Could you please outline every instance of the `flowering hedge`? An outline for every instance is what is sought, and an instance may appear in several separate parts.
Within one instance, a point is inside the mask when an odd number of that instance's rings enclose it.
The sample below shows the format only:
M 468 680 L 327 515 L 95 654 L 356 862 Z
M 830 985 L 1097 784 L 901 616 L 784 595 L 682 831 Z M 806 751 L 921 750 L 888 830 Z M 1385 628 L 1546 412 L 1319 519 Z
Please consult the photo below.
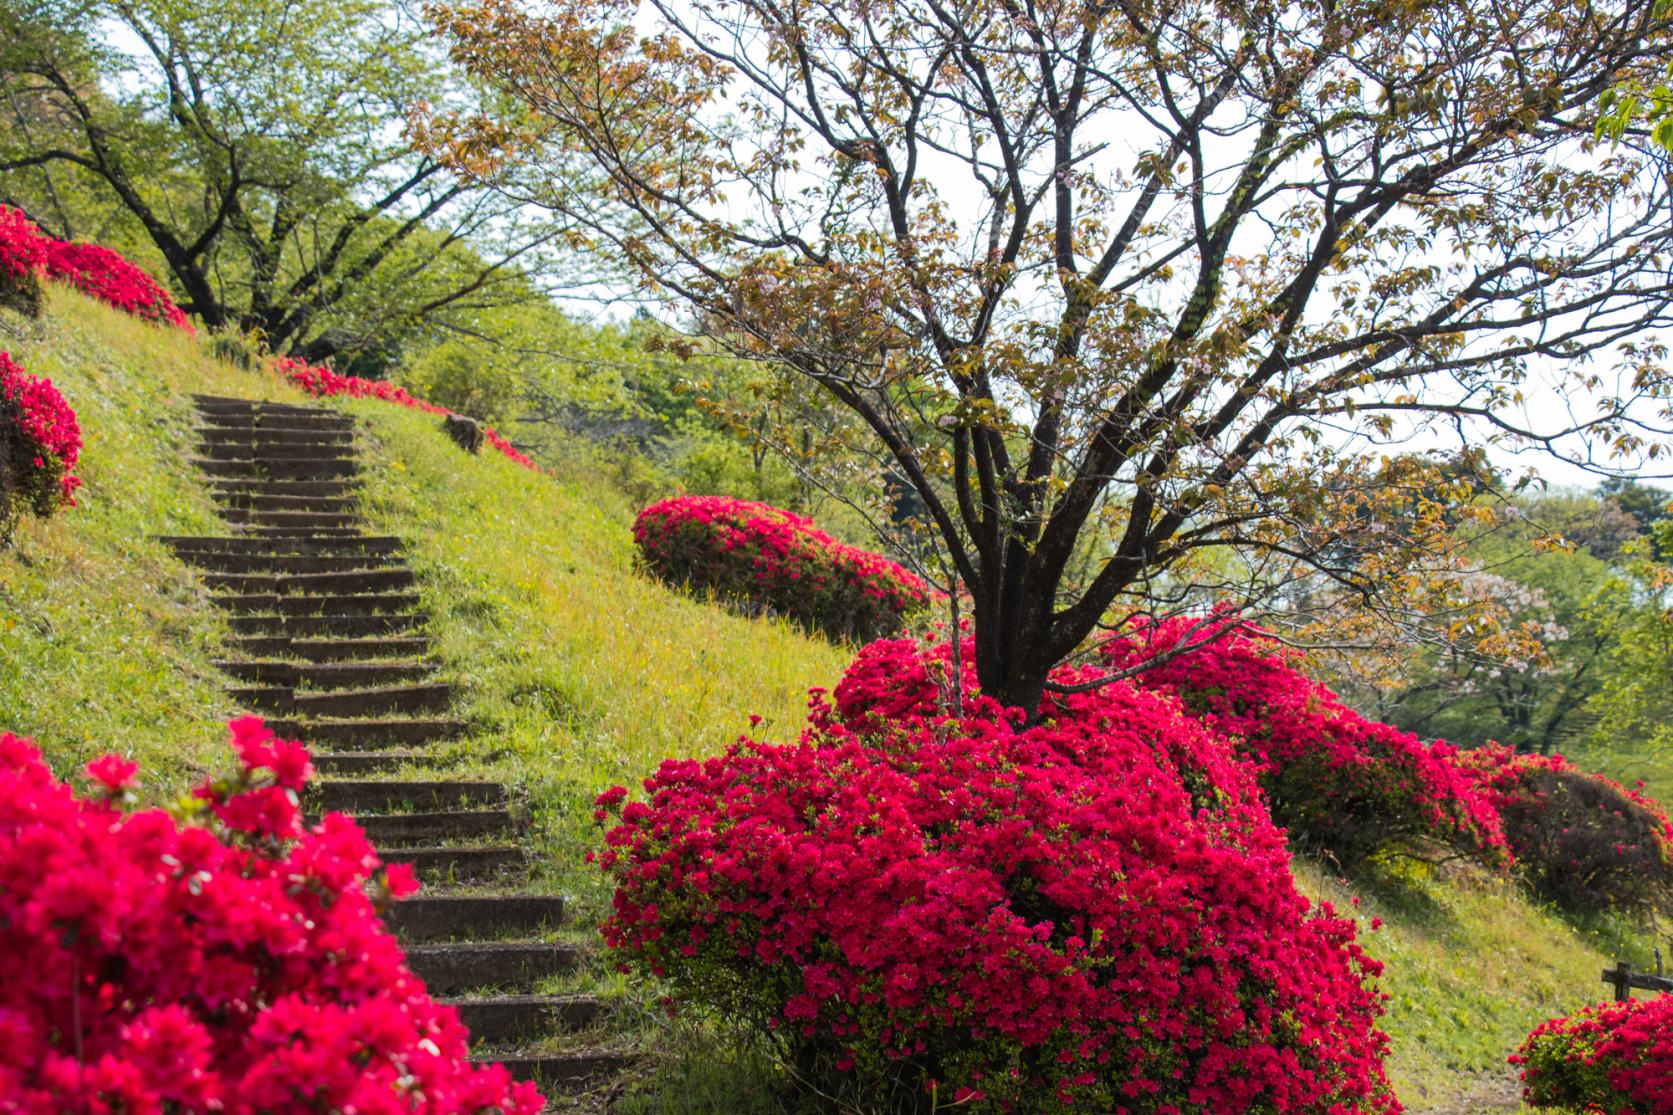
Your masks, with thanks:
M 321 397 L 342 396 L 358 398 L 374 398 L 433 415 L 444 416 L 452 413 L 445 408 L 414 396 L 393 383 L 340 374 L 326 367 L 312 365 L 300 360 L 289 358 L 277 358 L 273 365 L 287 380 L 307 393 Z M 500 453 L 520 466 L 535 471 L 540 471 L 534 461 L 518 450 L 493 428 L 484 426 L 482 430 L 484 439 Z
M 1560 756 L 1520 755 L 1503 745 L 1493 744 L 1463 754 L 1464 766 L 1502 818 L 1505 834 L 1527 885 L 1539 896 L 1577 913 L 1609 908 L 1637 914 L 1673 911 L 1673 825 L 1660 805 L 1648 796 L 1606 778 L 1580 770 Z
M 1365 718 L 1342 703 L 1332 691 L 1300 672 L 1297 654 L 1280 646 L 1257 628 L 1228 617 L 1202 619 L 1180 618 L 1132 628 L 1104 644 L 1101 655 L 1108 666 L 1125 670 L 1155 659 L 1156 664 L 1135 676 L 1138 684 L 1177 696 L 1193 716 L 1232 739 L 1240 751 L 1256 763 L 1274 818 L 1297 841 L 1324 847 L 1346 864 L 1381 854 L 1441 849 L 1503 867 L 1510 857 L 1498 816 L 1455 760 L 1458 751 L 1441 742 L 1426 745 L 1411 733 Z M 1185 641 L 1204 644 L 1168 658 Z
M 64 505 L 74 506 L 74 493 L 82 482 L 71 471 L 78 460 L 82 442 L 75 413 L 50 380 L 29 376 L 6 352 L 0 351 L 0 543 L 7 539 L 18 518 L 25 510 L 45 518 Z
M 45 264 L 45 256 L 39 230 L 17 210 L 0 205 L 0 306 L 11 308 L 32 317 L 39 315 L 41 298 L 40 274 Z
M 1673 1115 L 1673 994 L 1647 1000 L 1631 1000 L 1588 1007 L 1570 1016 L 1546 1021 L 1531 1033 L 1511 1062 L 1522 1066 L 1525 1102 L 1531 1106 L 1610 1115 Z
M 543 1102 L 531 1084 L 513 1084 L 503 1066 L 476 1067 L 467 1062 L 467 1035 L 452 1009 L 435 1005 L 380 922 L 367 886 L 394 897 L 414 889 L 410 870 L 383 869 L 357 825 L 337 813 L 304 832 L 297 797 L 311 770 L 301 745 L 278 741 L 253 717 L 229 725 L 242 768 L 236 776 L 198 787 L 199 820 L 185 824 L 160 809 L 121 813 L 136 765 L 108 754 L 87 765 L 98 792 L 83 799 L 55 779 L 29 741 L 0 734 L 0 1082 L 0 1109 L 34 1115 L 72 1111 L 118 1115 L 165 1111 L 178 1115 L 353 1111 L 365 1115 L 536 1115 Z
M 809 731 L 791 747 L 743 740 L 716 759 L 667 761 L 644 783 L 647 800 L 629 801 L 621 786 L 600 795 L 598 818 L 615 821 L 596 860 L 617 886 L 604 938 L 624 964 L 667 978 L 676 1000 L 700 1004 L 776 1038 L 800 1077 L 828 1095 L 869 1107 L 885 1096 L 896 1111 L 964 1104 L 977 1110 L 1192 1115 L 1268 1110 L 1304 1115 L 1399 1112 L 1380 1067 L 1387 1040 L 1375 1027 L 1383 999 L 1369 984 L 1380 968 L 1357 947 L 1352 924 L 1296 894 L 1281 834 L 1271 825 L 1250 772 L 1226 746 L 1166 699 L 1123 683 L 1066 700 L 1036 727 L 976 696 L 959 718 L 935 713 L 935 652 L 898 639 L 868 646 L 830 704 L 817 697 Z
M 0 206 L 0 302 L 7 291 L 23 290 L 26 301 L 29 280 L 17 278 L 26 273 L 32 276 L 44 272 L 47 277 L 68 283 L 84 293 L 125 312 L 192 332 L 192 327 L 163 284 L 116 251 L 96 244 L 63 241 L 47 235 L 16 210 Z M 11 303 L 28 312 L 39 312 L 39 290 L 35 287 L 33 306 Z
M 716 496 L 686 496 L 661 501 L 641 510 L 634 525 L 634 536 L 643 566 L 664 581 L 770 609 L 833 638 L 872 639 L 899 631 L 908 615 L 930 602 L 924 582 L 892 561 L 833 539 L 805 518 L 765 504 Z

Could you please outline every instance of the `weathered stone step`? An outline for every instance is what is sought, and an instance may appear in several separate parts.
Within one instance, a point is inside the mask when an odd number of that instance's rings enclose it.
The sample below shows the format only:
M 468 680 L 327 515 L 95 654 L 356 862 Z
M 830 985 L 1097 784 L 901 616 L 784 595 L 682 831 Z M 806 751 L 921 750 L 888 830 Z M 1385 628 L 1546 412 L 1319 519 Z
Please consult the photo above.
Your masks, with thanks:
M 381 569 L 285 575 L 263 574 L 236 574 L 218 573 L 206 579 L 216 587 L 228 589 L 240 596 L 307 594 L 324 596 L 378 594 L 413 587 L 417 579 L 409 568 L 393 567 Z
M 374 751 L 370 752 L 314 752 L 311 756 L 312 763 L 318 773 L 351 776 L 365 776 L 399 769 L 409 764 L 420 764 L 434 760 L 426 753 L 411 751 Z
M 217 436 L 207 437 L 199 444 L 198 451 L 203 458 L 221 461 L 248 461 L 260 463 L 338 459 L 352 454 L 353 446 L 347 439 L 303 441 L 297 440 L 264 441 L 258 431 L 247 437 L 220 436 L 221 432 L 217 432 Z
M 611 1051 L 584 1051 L 546 1055 L 504 1054 L 488 1053 L 472 1057 L 473 1062 L 481 1064 L 501 1063 L 516 1079 L 534 1081 L 549 1098 L 560 1091 L 573 1091 L 629 1071 L 639 1061 L 633 1054 Z
M 317 404 L 303 404 L 235 396 L 224 396 L 211 393 L 192 393 L 189 397 L 200 410 L 219 408 L 230 408 L 263 409 L 331 414 L 340 413 Z
M 487 803 L 499 803 L 505 800 L 505 788 L 502 783 L 482 780 L 394 780 L 368 779 L 319 781 L 310 786 L 306 794 L 309 807 L 324 811 L 342 811 L 354 814 L 386 811 L 407 806 L 418 806 L 440 809 L 459 809 Z
M 281 636 L 241 636 L 230 640 L 233 649 L 252 656 L 284 656 L 311 663 L 357 662 L 364 660 L 409 657 L 428 653 L 431 643 L 427 637 L 384 638 L 296 639 Z
M 513 995 L 509 996 L 444 998 L 440 1001 L 457 1009 L 461 1020 L 470 1031 L 474 1043 L 501 1043 L 554 1031 L 581 1029 L 598 1020 L 603 1012 L 602 1002 L 592 996 L 555 996 Z
M 443 847 L 398 847 L 380 851 L 380 857 L 387 863 L 403 863 L 412 866 L 421 880 L 430 885 L 443 885 L 450 882 L 480 881 L 522 869 L 526 866 L 526 858 L 522 848 L 512 845 L 480 845 Z
M 421 613 L 402 614 L 339 614 L 305 615 L 275 614 L 237 615 L 230 617 L 229 624 L 234 632 L 245 635 L 284 636 L 303 639 L 355 639 L 408 632 L 420 629 L 427 624 L 429 618 Z
M 222 461 L 206 458 L 193 458 L 191 462 L 208 475 L 231 479 L 257 480 L 266 478 L 281 479 L 323 480 L 352 477 L 358 473 L 358 462 L 352 457 L 316 458 L 300 461 L 273 461 L 262 463 L 242 461 Z
M 178 549 L 174 552 L 179 559 L 205 572 L 204 580 L 212 587 L 225 587 L 216 576 L 238 574 L 291 574 L 343 573 L 389 567 L 397 564 L 399 557 L 391 554 L 345 555 L 276 555 L 232 554 Z
M 240 681 L 255 684 L 329 690 L 383 685 L 426 677 L 437 669 L 436 663 L 427 661 L 399 660 L 367 662 L 352 661 L 314 664 L 274 660 L 221 660 L 216 666 Z
M 404 941 L 421 942 L 443 940 L 471 935 L 529 935 L 557 928 L 564 923 L 564 900 L 561 896 L 521 894 L 450 896 L 424 893 L 394 904 L 386 918 L 388 925 Z
M 323 444 L 340 447 L 351 444 L 353 435 L 351 427 L 316 426 L 286 427 L 265 424 L 251 425 L 202 425 L 195 430 L 204 445 L 282 446 Z
M 355 819 L 375 846 L 379 848 L 415 844 L 431 844 L 441 840 L 459 840 L 480 839 L 509 835 L 513 827 L 512 816 L 505 809 L 484 809 L 480 810 L 457 810 L 401 814 L 356 814 Z
M 345 514 L 356 510 L 358 501 L 351 495 L 325 496 L 215 492 L 214 496 L 219 506 L 225 510 L 247 513 L 288 511 L 295 512 Z
M 257 612 L 299 617 L 320 615 L 343 616 L 367 616 L 398 612 L 418 606 L 421 598 L 416 594 L 394 593 L 377 593 L 330 595 L 300 595 L 267 593 L 251 594 L 217 594 L 210 597 L 215 604 L 227 610 L 242 613 Z
M 413 714 L 443 712 L 452 704 L 453 688 L 446 684 L 421 684 L 335 691 L 323 693 L 297 693 L 292 698 L 289 710 L 300 716 L 319 717 L 381 717 L 398 713 Z
M 279 479 L 245 480 L 213 478 L 209 481 L 212 493 L 218 497 L 247 496 L 346 497 L 354 494 L 358 487 L 353 481 L 344 479 L 324 480 L 289 480 Z
M 230 688 L 228 693 L 244 707 L 258 712 L 287 715 L 331 717 L 377 717 L 400 713 L 414 714 L 444 711 L 452 701 L 452 688 L 443 684 L 339 690 L 321 693 L 298 692 L 291 686 L 259 686 Z
M 467 725 L 464 721 L 441 718 L 393 718 L 377 720 L 359 719 L 283 720 L 269 722 L 268 727 L 285 738 L 299 739 L 313 746 L 328 746 L 350 750 L 373 750 L 408 745 L 413 746 L 456 737 L 466 731 Z
M 364 521 L 358 511 L 243 510 L 230 508 L 221 510 L 221 517 L 228 523 L 240 528 L 355 528 Z
M 323 538 L 293 537 L 268 538 L 251 535 L 175 536 L 159 536 L 159 540 L 177 550 L 183 549 L 195 553 L 230 553 L 260 556 L 300 555 L 311 556 L 371 554 L 385 555 L 400 552 L 401 541 L 396 536 L 355 534 Z
M 405 948 L 408 965 L 425 983 L 432 995 L 449 995 L 474 988 L 527 986 L 547 978 L 573 970 L 584 955 L 583 950 L 570 945 L 532 942 L 487 942 L 434 945 L 410 945 Z

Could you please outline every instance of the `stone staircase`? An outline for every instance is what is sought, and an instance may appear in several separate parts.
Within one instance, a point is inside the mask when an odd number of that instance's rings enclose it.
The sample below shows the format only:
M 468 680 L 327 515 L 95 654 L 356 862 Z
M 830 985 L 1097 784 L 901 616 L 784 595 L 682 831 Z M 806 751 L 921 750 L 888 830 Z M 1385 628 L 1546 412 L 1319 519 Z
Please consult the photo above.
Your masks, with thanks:
M 222 668 L 240 705 L 264 716 L 275 733 L 308 743 L 320 775 L 304 805 L 311 815 L 337 810 L 354 815 L 387 862 L 412 864 L 425 888 L 394 908 L 388 920 L 406 947 L 410 965 L 438 998 L 455 1006 L 473 1035 L 473 1056 L 504 1062 L 516 1075 L 538 1081 L 550 1099 L 564 1094 L 581 1104 L 629 1063 L 586 1031 L 602 1018 L 603 1004 L 589 996 L 539 993 L 586 961 L 585 950 L 554 938 L 565 917 L 561 897 L 516 892 L 527 862 L 505 785 L 450 777 L 438 769 L 425 748 L 463 733 L 465 724 L 448 716 L 454 692 L 432 657 L 413 571 L 402 563 L 400 540 L 363 532 L 356 497 L 357 464 L 352 417 L 324 408 L 198 396 L 201 445 L 195 464 L 207 474 L 229 535 L 165 538 L 180 559 L 197 568 L 216 605 L 228 611 L 234 636 Z

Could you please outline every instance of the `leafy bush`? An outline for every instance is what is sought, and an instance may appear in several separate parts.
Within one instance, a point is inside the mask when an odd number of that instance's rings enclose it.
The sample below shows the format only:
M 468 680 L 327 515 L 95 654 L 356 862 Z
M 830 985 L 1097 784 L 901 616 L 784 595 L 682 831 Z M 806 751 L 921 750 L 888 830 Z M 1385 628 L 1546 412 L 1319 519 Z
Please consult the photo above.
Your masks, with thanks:
M 27 375 L 6 352 L 0 352 L 0 545 L 6 541 L 21 514 L 26 511 L 47 518 L 61 506 L 74 506 L 74 492 L 82 483 L 71 471 L 78 459 L 82 441 L 76 415 L 50 380 Z
M 792 747 L 743 740 L 716 759 L 666 761 L 645 784 L 648 801 L 630 801 L 620 786 L 599 797 L 599 820 L 617 819 L 597 860 L 617 886 L 605 940 L 624 964 L 667 978 L 675 997 L 775 1037 L 800 1077 L 825 1093 L 872 1109 L 923 1110 L 957 1103 L 987 1111 L 1198 1115 L 1265 1110 L 1307 1115 L 1398 1112 L 1380 1067 L 1387 1039 L 1374 1028 L 1383 1000 L 1368 982 L 1381 968 L 1355 945 L 1353 925 L 1296 894 L 1281 834 L 1271 825 L 1250 772 L 1223 743 L 1163 698 L 1123 683 L 1056 702 L 1047 720 L 1030 728 L 986 698 L 971 697 L 958 718 L 934 710 L 938 660 L 909 640 L 868 646 L 830 704 L 817 697 L 808 732 Z
M 1133 627 L 1102 646 L 1103 661 L 1119 671 L 1150 665 L 1135 677 L 1138 684 L 1177 696 L 1193 716 L 1230 739 L 1256 765 L 1275 820 L 1298 842 L 1320 846 L 1348 865 L 1393 853 L 1462 855 L 1502 868 L 1510 859 L 1495 810 L 1453 760 L 1458 752 L 1441 741 L 1427 745 L 1410 733 L 1363 717 L 1297 668 L 1299 657 L 1253 626 L 1228 617 L 1182 618 Z
M 1530 1106 L 1615 1115 L 1673 1115 L 1673 994 L 1647 1000 L 1631 1000 L 1588 1007 L 1570 1016 L 1546 1021 L 1532 1032 L 1510 1062 L 1521 1065 L 1525 1102 Z
M 0 307 L 10 308 L 31 317 L 39 316 L 41 308 L 42 291 L 40 284 L 40 272 L 46 262 L 39 231 L 20 211 L 0 205 Z
M 1463 763 L 1502 818 L 1505 834 L 1526 883 L 1536 895 L 1578 914 L 1607 908 L 1638 915 L 1673 910 L 1673 826 L 1658 803 L 1638 791 L 1575 767 L 1560 756 L 1517 754 L 1504 745 L 1492 744 L 1464 754 Z
M 892 561 L 833 539 L 801 516 L 764 504 L 716 496 L 684 496 L 655 503 L 640 512 L 632 529 L 643 566 L 662 580 L 751 605 L 769 608 L 833 639 L 865 640 L 896 633 L 911 613 L 927 605 L 930 596 L 924 582 Z
M 0 734 L 0 954 L 7 958 L 0 986 L 0 1091 L 8 1111 L 256 1115 L 259 1111 L 535 1115 L 543 1103 L 531 1084 L 513 1084 L 503 1067 L 474 1068 L 467 1059 L 467 1035 L 452 1009 L 434 1004 L 379 920 L 367 884 L 396 897 L 414 889 L 409 870 L 384 870 L 357 825 L 340 813 L 303 832 L 297 796 L 312 768 L 301 745 L 276 741 L 255 718 L 230 724 L 242 768 L 236 776 L 197 788 L 198 820 L 184 824 L 161 810 L 120 813 L 136 764 L 107 754 L 86 768 L 102 792 L 84 800 L 56 780 L 28 741 Z
M 342 396 L 360 398 L 374 398 L 426 413 L 444 416 L 453 413 L 446 408 L 416 397 L 392 382 L 339 374 L 331 369 L 290 358 L 277 358 L 274 362 L 276 369 L 290 382 L 307 393 L 321 397 Z M 525 468 L 539 472 L 538 466 L 491 427 L 483 426 L 482 431 L 485 440 L 504 456 Z

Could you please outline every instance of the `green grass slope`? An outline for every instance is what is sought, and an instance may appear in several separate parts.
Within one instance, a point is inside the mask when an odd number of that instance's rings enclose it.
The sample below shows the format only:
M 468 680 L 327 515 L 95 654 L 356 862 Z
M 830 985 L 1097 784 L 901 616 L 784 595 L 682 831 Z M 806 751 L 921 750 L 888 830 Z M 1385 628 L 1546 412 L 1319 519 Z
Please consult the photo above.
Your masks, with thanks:
M 629 506 L 607 483 L 534 475 L 491 453 L 471 458 L 444 438 L 435 419 L 371 400 L 341 404 L 359 417 L 371 526 L 406 538 L 447 674 L 465 688 L 460 711 L 472 728 L 446 755 L 459 768 L 497 775 L 519 787 L 541 857 L 540 884 L 575 897 L 582 920 L 601 914 L 607 897 L 581 857 L 596 838 L 590 800 L 601 788 L 642 778 L 665 756 L 715 754 L 762 716 L 757 732 L 788 739 L 798 730 L 810 686 L 832 684 L 850 654 L 779 623 L 738 616 L 666 590 L 632 571 Z M 129 319 L 60 289 L 43 321 L 0 334 L 0 347 L 57 383 L 80 415 L 86 441 L 81 506 L 44 523 L 24 522 L 13 550 L 0 553 L 0 728 L 34 736 L 61 773 L 110 748 L 141 758 L 152 798 L 176 792 L 203 771 L 228 766 L 221 724 L 232 712 L 212 664 L 224 629 L 197 580 L 153 535 L 221 531 L 193 466 L 191 392 L 299 400 L 273 378 L 214 360 L 202 342 Z M 1648 943 L 1576 928 L 1527 904 L 1509 885 L 1411 872 L 1349 885 L 1304 860 L 1297 867 L 1303 889 L 1361 917 L 1369 950 L 1386 963 L 1393 1078 L 1412 1111 L 1464 1112 L 1516 1109 L 1504 1057 L 1537 1021 L 1602 996 L 1599 969 L 1618 953 L 1644 964 Z M 721 1045 L 700 1019 L 670 1025 L 645 1006 L 655 992 L 596 975 L 592 988 L 625 998 L 626 1039 L 660 1047 L 666 1055 L 627 1106 L 644 1112 L 779 1111 L 771 1069 L 756 1056 Z

